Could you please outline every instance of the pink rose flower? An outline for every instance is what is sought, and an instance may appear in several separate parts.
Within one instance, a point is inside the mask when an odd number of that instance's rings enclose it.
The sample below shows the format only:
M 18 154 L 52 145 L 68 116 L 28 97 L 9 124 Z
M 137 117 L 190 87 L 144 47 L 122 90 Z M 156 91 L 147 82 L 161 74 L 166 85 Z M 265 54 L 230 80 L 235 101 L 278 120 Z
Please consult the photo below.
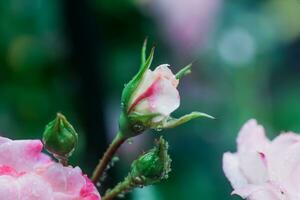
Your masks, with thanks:
M 168 64 L 163 64 L 157 67 L 154 71 L 150 70 L 150 67 L 152 63 L 154 54 L 154 47 L 152 48 L 148 58 L 146 57 L 147 39 L 146 39 L 142 47 L 141 66 L 137 74 L 125 86 L 122 93 L 121 102 L 122 112 L 119 119 L 119 130 L 118 137 L 123 139 L 132 137 L 140 134 L 149 129 L 162 130 L 168 128 L 173 128 L 189 121 L 193 119 L 202 117 L 213 118 L 213 117 L 207 114 L 199 112 L 194 112 L 184 115 L 179 118 L 174 118 L 169 115 L 180 106 L 180 97 L 177 88 L 180 79 L 191 72 L 191 68 L 192 64 L 187 65 L 174 75 L 170 69 Z
M 14 141 L 0 136 L 0 199 L 11 200 L 101 200 L 100 196 L 92 182 L 84 175 L 79 167 L 72 168 L 71 166 L 65 167 L 53 161 L 45 154 L 41 153 L 43 146 L 40 140 L 16 140 Z
M 145 73 L 141 82 L 129 101 L 128 112 L 136 112 L 140 114 L 144 114 L 155 113 L 159 114 L 160 116 L 154 118 L 153 121 L 157 122 L 162 120 L 168 117 L 172 112 L 178 108 L 180 104 L 180 100 L 179 93 L 177 88 L 179 81 L 168 67 L 168 64 L 162 64 L 153 71 L 149 69 Z
M 291 132 L 281 134 L 272 141 L 269 140 L 265 135 L 264 128 L 254 120 L 249 120 L 241 129 L 237 139 L 237 153 L 225 153 L 223 157 L 223 169 L 227 178 L 229 179 L 234 190 L 231 194 L 236 194 L 246 199 L 253 200 L 300 200 L 300 136 Z

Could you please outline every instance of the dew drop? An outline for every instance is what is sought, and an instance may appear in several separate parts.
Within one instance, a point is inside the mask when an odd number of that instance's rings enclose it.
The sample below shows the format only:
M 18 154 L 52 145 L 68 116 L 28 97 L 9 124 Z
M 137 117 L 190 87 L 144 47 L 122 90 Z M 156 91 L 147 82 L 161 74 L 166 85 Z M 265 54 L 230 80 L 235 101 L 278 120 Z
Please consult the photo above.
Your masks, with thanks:
M 159 132 L 163 130 L 163 127 L 162 126 L 158 126 L 154 129 Z
M 139 123 L 135 123 L 132 127 L 133 131 L 137 133 L 139 133 L 143 131 L 144 131 L 145 127 L 141 124 Z
M 133 140 L 132 139 L 128 139 L 127 143 L 131 145 L 133 142 Z

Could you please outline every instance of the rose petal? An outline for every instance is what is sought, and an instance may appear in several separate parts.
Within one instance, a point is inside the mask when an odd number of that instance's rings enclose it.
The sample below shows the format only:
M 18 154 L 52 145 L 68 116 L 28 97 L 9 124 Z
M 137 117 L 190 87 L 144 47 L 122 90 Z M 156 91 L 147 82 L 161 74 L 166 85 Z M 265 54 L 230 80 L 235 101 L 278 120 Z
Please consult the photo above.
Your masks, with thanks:
M 136 102 L 139 97 L 152 85 L 156 78 L 155 74 L 150 70 L 147 70 L 144 75 L 142 80 L 141 81 L 139 85 L 132 95 L 131 100 L 129 102 L 129 110 L 135 109 L 133 107 L 138 103 Z
M 178 108 L 180 104 L 180 100 L 178 91 L 176 88 L 178 84 L 178 81 L 175 76 L 168 67 L 169 65 L 166 64 L 158 66 L 153 72 L 149 70 L 146 72 L 141 82 L 131 98 L 129 105 L 129 112 L 133 111 L 133 110 L 139 113 L 143 114 L 152 113 L 156 113 L 161 114 L 157 119 L 161 120 L 167 116 L 169 116 L 171 112 Z
M 266 137 L 262 126 L 258 125 L 255 120 L 250 120 L 242 127 L 237 140 L 238 148 L 238 152 L 234 154 L 228 153 L 224 153 L 223 164 L 223 169 L 227 178 L 229 179 L 235 190 L 234 190 L 233 194 L 237 194 L 244 198 L 251 200 L 296 200 L 300 199 L 300 148 L 300 136 L 291 132 L 279 135 L 271 143 Z
M 169 116 L 172 112 L 178 108 L 180 104 L 180 100 L 178 90 L 173 86 L 171 82 L 165 79 L 162 79 L 159 83 L 158 87 L 159 92 L 155 93 L 150 99 L 149 97 L 149 104 L 152 112 L 157 113 L 159 113 L 165 116 Z
M 178 86 L 179 82 L 179 80 L 177 80 L 175 76 L 172 72 L 169 67 L 171 65 L 167 64 L 161 64 L 163 65 L 159 65 L 154 71 L 154 73 L 160 76 L 165 79 L 170 81 L 172 85 L 176 88 Z
M 19 200 L 19 194 L 18 187 L 15 181 L 15 178 L 8 176 L 0 176 L 0 199 L 11 200 Z
M 247 122 L 244 125 L 241 129 L 238 136 L 237 141 L 238 148 L 238 152 L 246 152 L 250 151 L 263 152 L 269 144 L 270 142 L 267 137 L 266 139 L 264 128 L 260 125 L 257 124 L 256 120 L 252 119 Z
M 257 124 L 256 120 L 249 120 L 241 129 L 237 140 L 238 148 L 238 156 L 240 164 L 240 168 L 242 172 L 247 179 L 249 183 L 258 184 L 263 183 L 268 180 L 268 175 L 267 164 L 268 158 L 265 152 L 271 142 L 266 138 L 263 127 Z
M 231 183 L 232 187 L 236 189 L 241 188 L 247 185 L 248 184 L 246 179 L 245 177 L 240 170 L 240 168 L 238 158 L 236 154 L 233 154 L 228 152 L 223 154 L 223 170 L 226 176 L 229 180 Z
M 250 200 L 282 200 L 282 197 L 285 197 L 280 195 L 280 191 L 278 191 L 276 187 L 275 187 L 270 184 L 265 184 L 263 185 L 248 185 L 248 186 L 234 191 L 232 194 L 236 194 L 242 197 L 243 198 L 247 198 Z M 278 196 L 279 194 L 280 196 Z
M 26 171 L 24 172 L 29 171 L 36 167 L 39 167 L 40 165 L 44 165 L 50 162 L 50 158 L 47 156 L 41 153 L 42 148 L 43 146 L 40 140 L 19 140 L 13 141 L 11 140 L 4 143 L 0 144 L 0 165 L 6 165 L 10 166 L 15 169 L 19 172 Z
M 52 200 L 52 190 L 49 184 L 43 180 L 40 176 L 39 176 L 35 174 L 31 173 L 25 175 L 18 178 L 17 183 L 19 188 L 20 200 Z
M 291 190 L 296 191 L 300 191 L 300 179 L 299 181 L 300 173 L 300 136 L 290 132 L 288 133 L 282 134 L 275 139 L 272 143 L 268 151 L 270 167 L 269 168 L 270 175 L 270 179 L 277 182 L 280 182 Z
M 0 199 L 7 200 L 102 200 L 96 188 L 93 184 L 82 172 L 78 167 L 73 168 L 72 166 L 65 167 L 53 161 L 49 162 L 51 160 L 45 154 L 41 153 L 42 147 L 42 143 L 38 140 L 17 140 L 15 141 L 3 138 L 0 138 Z

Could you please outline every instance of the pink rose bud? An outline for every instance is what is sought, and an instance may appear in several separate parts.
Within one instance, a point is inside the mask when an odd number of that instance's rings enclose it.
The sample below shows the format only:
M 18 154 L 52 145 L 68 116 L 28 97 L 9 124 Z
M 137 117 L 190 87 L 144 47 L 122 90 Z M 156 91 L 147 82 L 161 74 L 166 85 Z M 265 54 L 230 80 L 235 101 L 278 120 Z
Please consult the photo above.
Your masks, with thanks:
M 177 126 L 194 118 L 201 117 L 212 117 L 206 114 L 198 112 L 193 112 L 178 119 L 170 117 L 170 114 L 180 106 L 180 96 L 177 87 L 179 83 L 179 79 L 191 72 L 191 63 L 176 74 L 171 71 L 170 66 L 171 65 L 165 64 L 160 65 L 153 71 L 149 69 L 153 59 L 154 49 L 153 47 L 147 60 L 146 57 L 146 40 L 142 49 L 142 62 L 140 70 L 126 86 L 123 91 L 122 96 L 122 113 L 119 121 L 121 133 L 127 137 L 131 137 L 141 133 L 145 130 L 149 128 L 157 129 L 170 128 Z
M 131 113 L 135 112 L 141 115 L 146 115 L 150 113 L 155 113 L 158 115 L 152 118 L 152 122 L 157 122 L 161 121 L 167 117 L 175 110 L 179 107 L 180 103 L 180 97 L 177 88 L 179 81 L 175 77 L 175 76 L 169 68 L 169 64 L 165 64 L 158 66 L 153 72 L 149 69 L 147 70 L 138 87 L 133 93 L 129 102 L 127 112 Z
M 41 152 L 43 147 L 41 141 L 37 140 L 11 140 L 0 136 L 0 199 L 7 200 L 78 200 L 101 200 L 101 198 L 93 183 L 83 174 L 79 167 L 74 168 L 70 166 L 66 167 L 54 162 L 46 155 Z
M 245 199 L 254 200 L 297 200 L 300 196 L 300 135 L 291 132 L 279 134 L 272 142 L 265 135 L 264 128 L 252 119 L 245 124 L 240 131 L 237 140 L 237 153 L 231 153 L 228 152 L 223 155 L 223 169 L 234 190 L 231 194 L 236 194 Z

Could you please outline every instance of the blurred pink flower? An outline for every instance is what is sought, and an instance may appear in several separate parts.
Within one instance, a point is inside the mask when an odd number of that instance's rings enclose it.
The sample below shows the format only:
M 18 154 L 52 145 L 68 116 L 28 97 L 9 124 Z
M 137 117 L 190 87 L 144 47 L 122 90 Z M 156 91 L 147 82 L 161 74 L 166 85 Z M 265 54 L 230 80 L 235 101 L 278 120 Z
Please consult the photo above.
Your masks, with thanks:
M 0 199 L 11 200 L 91 200 L 101 200 L 100 196 L 92 182 L 83 174 L 79 167 L 72 168 L 71 166 L 65 167 L 53 161 L 45 154 L 41 153 L 43 146 L 40 140 L 16 140 L 14 141 L 0 136 Z
M 223 157 L 223 169 L 227 178 L 229 179 L 234 189 L 232 193 L 251 200 L 296 200 L 300 199 L 300 136 L 291 132 L 281 134 L 272 141 L 266 138 L 264 130 L 262 126 L 257 124 L 256 120 L 249 120 L 242 128 L 237 139 L 237 153 L 225 153 Z
M 213 25 L 216 20 L 216 16 L 219 10 L 220 5 L 222 0 L 153 0 L 139 0 L 140 4 L 149 6 L 151 14 L 155 17 L 159 27 L 158 29 L 163 31 L 165 37 L 174 47 L 180 54 L 193 53 L 189 51 L 199 50 L 203 45 L 204 41 L 206 40 L 210 33 Z
M 152 121 L 158 122 L 164 119 L 170 115 L 174 110 L 178 108 L 180 104 L 180 100 L 179 93 L 177 88 L 179 81 L 175 77 L 175 76 L 169 68 L 169 64 L 164 64 L 157 67 L 154 71 L 148 70 L 145 74 L 139 86 L 133 95 L 129 103 L 129 108 L 128 112 L 136 112 L 140 114 L 147 114 L 156 113 L 160 115 L 156 117 Z

